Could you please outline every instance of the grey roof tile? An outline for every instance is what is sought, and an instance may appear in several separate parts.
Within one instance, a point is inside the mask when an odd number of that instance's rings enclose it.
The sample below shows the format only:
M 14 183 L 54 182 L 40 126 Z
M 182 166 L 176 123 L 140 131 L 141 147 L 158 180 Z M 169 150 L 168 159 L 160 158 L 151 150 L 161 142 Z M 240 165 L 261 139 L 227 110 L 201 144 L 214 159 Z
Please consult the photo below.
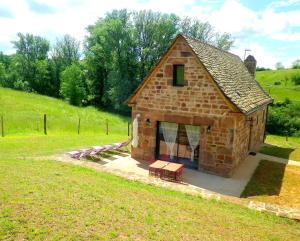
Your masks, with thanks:
M 251 112 L 257 108 L 273 101 L 270 95 L 266 92 L 249 72 L 243 62 L 238 56 L 192 38 L 182 35 L 211 75 L 221 90 L 230 101 L 242 112 L 246 114 Z

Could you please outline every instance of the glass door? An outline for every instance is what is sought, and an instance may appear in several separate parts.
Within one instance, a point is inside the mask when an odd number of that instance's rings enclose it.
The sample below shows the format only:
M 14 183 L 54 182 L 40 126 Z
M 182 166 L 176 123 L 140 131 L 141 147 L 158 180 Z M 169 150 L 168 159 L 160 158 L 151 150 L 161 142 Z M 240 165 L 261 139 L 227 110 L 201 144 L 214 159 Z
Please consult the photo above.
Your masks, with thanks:
M 185 167 L 194 169 L 198 169 L 199 149 L 199 143 L 194 149 L 194 154 L 192 159 L 192 148 L 191 148 L 185 126 L 186 125 L 178 124 L 177 133 L 174 145 L 173 144 L 170 150 L 170 146 L 165 139 L 161 122 L 158 122 L 157 137 L 156 155 L 157 159 L 175 162 L 184 164 Z M 172 151 L 172 155 L 170 155 Z M 200 136 L 200 131 L 199 134 Z

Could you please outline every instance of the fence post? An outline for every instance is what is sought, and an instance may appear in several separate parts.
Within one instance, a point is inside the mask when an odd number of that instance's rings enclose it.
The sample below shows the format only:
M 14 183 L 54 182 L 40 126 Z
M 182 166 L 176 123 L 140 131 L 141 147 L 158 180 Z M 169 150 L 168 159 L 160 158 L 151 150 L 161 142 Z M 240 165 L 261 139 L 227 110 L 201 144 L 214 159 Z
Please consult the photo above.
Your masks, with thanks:
M 4 123 L 3 114 L 1 117 L 1 136 L 4 137 Z
M 108 135 L 108 120 L 106 118 L 106 135 Z
M 130 136 L 130 122 L 128 122 L 128 136 Z
M 79 136 L 80 132 L 80 118 L 79 116 L 78 125 L 78 129 L 77 127 L 78 134 Z
M 45 113 L 44 116 L 44 134 L 47 135 L 47 117 Z

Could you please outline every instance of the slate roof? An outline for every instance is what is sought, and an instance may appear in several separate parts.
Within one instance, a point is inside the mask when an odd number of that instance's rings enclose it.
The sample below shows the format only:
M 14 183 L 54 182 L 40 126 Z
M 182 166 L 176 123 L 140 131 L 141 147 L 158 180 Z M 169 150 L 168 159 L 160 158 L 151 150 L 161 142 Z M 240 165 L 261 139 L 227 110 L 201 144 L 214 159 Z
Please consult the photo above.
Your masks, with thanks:
M 176 41 L 178 37 L 183 37 L 187 42 L 218 86 L 223 93 L 229 100 L 232 103 L 244 114 L 249 114 L 262 106 L 272 102 L 273 100 L 270 95 L 266 92 L 249 72 L 242 60 L 238 56 L 208 44 L 187 36 L 180 34 L 179 33 L 173 43 L 163 55 L 164 57 L 170 48 Z M 151 70 L 149 75 L 145 79 L 129 98 L 126 102 L 129 104 L 132 103 L 133 98 L 136 98 L 137 96 L 146 84 L 149 78 L 163 58 L 163 56 Z
M 247 114 L 252 112 L 261 106 L 272 102 L 273 100 L 270 95 L 266 92 L 249 72 L 243 62 L 238 56 L 192 38 L 182 35 L 198 57 L 226 97 L 243 113 Z

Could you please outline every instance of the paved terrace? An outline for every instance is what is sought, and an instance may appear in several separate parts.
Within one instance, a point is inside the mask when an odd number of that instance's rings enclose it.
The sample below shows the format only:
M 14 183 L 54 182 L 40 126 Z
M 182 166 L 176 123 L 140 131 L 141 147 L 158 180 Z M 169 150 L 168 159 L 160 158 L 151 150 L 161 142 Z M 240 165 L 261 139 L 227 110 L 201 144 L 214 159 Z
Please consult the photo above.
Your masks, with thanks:
M 249 156 L 236 170 L 234 174 L 231 178 L 226 178 L 203 172 L 186 168 L 183 173 L 183 183 L 173 183 L 178 189 L 182 190 L 191 188 L 193 189 L 198 188 L 225 195 L 239 197 L 244 188 L 250 179 L 261 158 L 257 156 Z M 136 160 L 130 157 L 130 155 L 126 153 L 117 153 L 113 155 L 92 161 L 84 160 L 75 160 L 64 156 L 59 158 L 61 161 L 70 162 L 74 164 L 82 165 L 104 170 L 123 176 L 130 179 L 148 179 L 151 181 L 168 182 L 166 181 L 152 179 L 159 179 L 154 177 L 149 177 L 148 171 L 149 163 L 145 161 Z
M 162 180 L 148 175 L 148 171 L 149 163 L 132 159 L 128 153 L 116 153 L 116 155 L 108 156 L 102 159 L 90 161 L 86 160 L 78 160 L 70 158 L 65 155 L 55 156 L 54 159 L 64 162 L 82 166 L 92 168 L 98 171 L 102 171 L 123 177 L 130 180 L 137 180 L 142 182 L 175 190 L 195 195 L 199 195 L 205 198 L 214 198 L 218 200 L 224 200 L 241 205 L 243 205 L 255 210 L 265 212 L 269 212 L 281 216 L 297 220 L 300 220 L 300 211 L 295 209 L 284 207 L 278 205 L 246 200 L 248 199 L 238 198 L 251 177 L 260 160 L 267 160 L 274 161 L 290 165 L 300 166 L 299 162 L 292 161 L 261 154 L 257 154 L 256 156 L 249 156 L 239 167 L 231 178 L 225 178 L 195 170 L 185 169 L 183 175 L 183 183 L 178 183 Z

